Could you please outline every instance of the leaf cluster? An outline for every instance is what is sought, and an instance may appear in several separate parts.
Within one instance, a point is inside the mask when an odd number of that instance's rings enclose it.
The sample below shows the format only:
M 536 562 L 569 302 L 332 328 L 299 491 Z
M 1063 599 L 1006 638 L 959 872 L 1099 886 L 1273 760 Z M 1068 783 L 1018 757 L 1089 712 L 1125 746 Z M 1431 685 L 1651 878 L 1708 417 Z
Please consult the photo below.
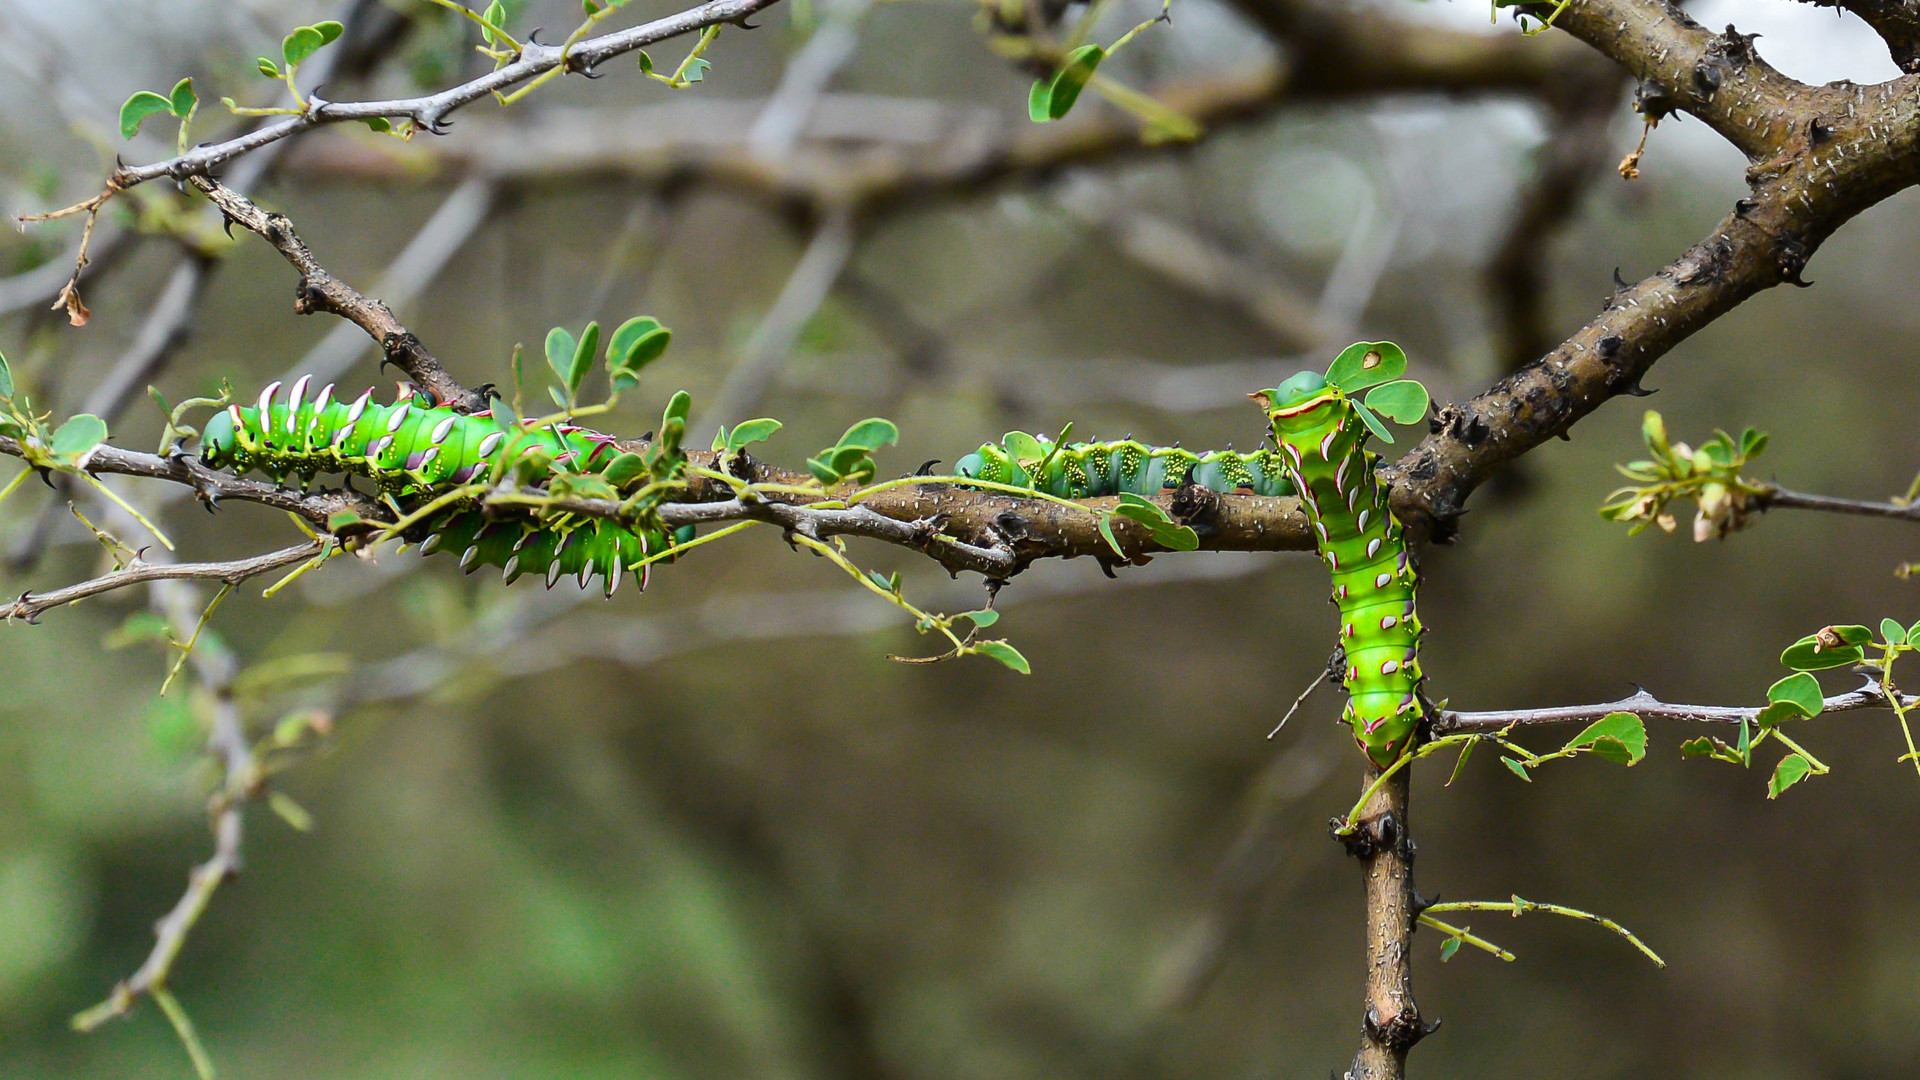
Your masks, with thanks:
M 1612 491 L 1600 511 L 1603 517 L 1615 522 L 1633 522 L 1629 535 L 1637 535 L 1654 523 L 1671 534 L 1678 525 L 1667 506 L 1676 499 L 1695 499 L 1698 507 L 1694 525 L 1694 540 L 1719 539 L 1743 527 L 1756 507 L 1755 498 L 1768 488 L 1742 478 L 1739 472 L 1765 450 L 1769 436 L 1752 428 L 1745 429 L 1738 438 L 1719 430 L 1698 448 L 1670 441 L 1660 413 L 1649 410 L 1643 419 L 1642 432 L 1650 457 L 1615 466 L 1619 472 L 1636 483 Z

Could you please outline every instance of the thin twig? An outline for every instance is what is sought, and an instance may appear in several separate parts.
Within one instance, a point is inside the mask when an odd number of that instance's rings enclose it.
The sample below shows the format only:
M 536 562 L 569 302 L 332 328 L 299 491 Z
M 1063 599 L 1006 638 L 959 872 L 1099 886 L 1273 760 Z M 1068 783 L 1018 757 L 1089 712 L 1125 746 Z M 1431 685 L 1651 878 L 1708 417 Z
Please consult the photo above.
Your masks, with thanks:
M 299 562 L 318 553 L 324 542 L 315 540 L 277 551 L 235 560 L 197 563 L 150 563 L 137 557 L 126 567 L 87 581 L 42 593 L 24 593 L 14 602 L 0 606 L 0 621 L 24 620 L 32 622 L 45 611 L 108 592 L 151 581 L 170 579 L 193 579 L 216 580 L 231 584 Z
M 296 293 L 295 310 L 302 315 L 322 311 L 338 315 L 360 327 L 382 347 L 388 361 L 401 368 L 416 384 L 431 393 L 435 399 L 467 412 L 485 408 L 485 398 L 459 384 L 382 302 L 365 296 L 322 268 L 284 215 L 267 212 L 242 195 L 211 178 L 195 175 L 189 181 L 207 196 L 229 219 L 266 239 L 302 276 Z
M 609 59 L 670 38 L 724 23 L 740 23 L 779 0 L 713 0 L 707 3 L 637 26 L 581 41 L 568 48 L 526 43 L 515 61 L 461 85 L 427 96 L 352 103 L 323 101 L 309 94 L 310 106 L 302 113 L 273 122 L 239 137 L 194 148 L 188 153 L 146 165 L 121 167 L 112 176 L 122 189 L 164 177 L 179 179 L 205 175 L 226 162 L 310 128 L 333 123 L 379 119 L 410 122 L 416 130 L 445 134 L 448 115 L 457 109 L 534 79 L 558 67 L 584 74 Z
M 1690 722 L 1735 724 L 1756 719 L 1762 708 L 1664 703 L 1642 689 L 1631 696 L 1610 703 L 1529 709 L 1462 712 L 1442 709 L 1433 720 L 1432 731 L 1435 736 L 1468 733 L 1494 733 L 1513 727 L 1566 723 L 1591 722 L 1617 712 L 1631 713 L 1644 719 L 1663 719 Z M 1857 690 L 1824 698 L 1822 713 L 1890 707 L 1877 684 L 1871 682 Z M 1903 697 L 1904 705 L 1920 704 L 1920 698 Z
M 1761 509 L 1788 508 L 1887 518 L 1920 522 L 1920 503 L 1878 502 L 1798 492 L 1775 486 L 1770 486 L 1753 498 Z

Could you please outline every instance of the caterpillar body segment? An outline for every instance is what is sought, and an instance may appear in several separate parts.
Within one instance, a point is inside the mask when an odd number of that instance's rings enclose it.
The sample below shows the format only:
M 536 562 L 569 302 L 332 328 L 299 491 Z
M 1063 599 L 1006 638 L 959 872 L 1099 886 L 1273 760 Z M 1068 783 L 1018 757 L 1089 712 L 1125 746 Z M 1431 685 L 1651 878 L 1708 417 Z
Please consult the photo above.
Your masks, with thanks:
M 1418 647 L 1423 628 L 1415 609 L 1418 576 L 1399 524 L 1375 475 L 1377 456 L 1365 448 L 1371 431 L 1349 393 L 1316 373 L 1302 372 L 1275 389 L 1253 396 L 1264 403 L 1275 437 L 1315 535 L 1317 551 L 1330 572 L 1346 662 L 1344 681 L 1349 697 L 1345 715 L 1360 746 L 1376 766 L 1386 768 L 1406 750 L 1424 715 Z M 1392 348 L 1385 343 L 1361 343 L 1372 348 Z
M 320 474 L 352 474 L 373 480 L 385 494 L 425 500 L 464 484 L 487 478 L 500 463 L 521 464 L 536 485 L 563 468 L 572 473 L 598 473 L 619 454 L 614 437 L 582 427 L 504 421 L 487 412 L 460 414 L 422 395 L 403 393 L 392 404 L 373 403 L 371 390 L 348 402 L 333 397 L 331 385 L 310 396 L 304 376 L 281 398 L 279 382 L 267 386 L 254 406 L 231 405 L 208 420 L 202 439 L 202 458 L 207 465 L 242 474 L 257 470 L 281 484 L 296 476 L 307 486 Z M 648 559 L 692 539 L 691 526 L 671 532 L 596 519 L 556 527 L 517 520 L 493 520 L 470 503 L 453 507 L 408 529 L 402 539 L 420 544 L 423 555 L 451 551 L 469 574 L 484 566 L 499 567 L 508 583 L 532 572 L 550 587 L 565 577 L 584 587 L 597 576 L 610 597 L 630 572 L 643 590 L 650 576 Z
M 1197 453 L 1177 447 L 1153 447 L 1131 440 L 1058 445 L 1046 437 L 1012 431 L 999 444 L 989 443 L 958 460 L 954 475 L 1033 489 L 1060 498 L 1090 498 L 1128 493 L 1148 497 L 1192 483 L 1218 492 L 1269 495 L 1293 495 L 1293 487 L 1278 453 L 1264 450 L 1244 454 L 1226 450 Z

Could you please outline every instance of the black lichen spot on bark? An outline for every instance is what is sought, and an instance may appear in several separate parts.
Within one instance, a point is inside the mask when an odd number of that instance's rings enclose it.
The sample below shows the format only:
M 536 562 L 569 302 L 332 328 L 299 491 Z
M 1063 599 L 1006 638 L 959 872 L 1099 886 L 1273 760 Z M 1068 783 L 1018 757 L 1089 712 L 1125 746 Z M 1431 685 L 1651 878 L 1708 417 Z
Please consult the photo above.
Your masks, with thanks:
M 1654 80 L 1644 80 L 1637 88 L 1633 101 L 1633 109 L 1655 123 L 1678 110 L 1680 103 L 1679 96 L 1671 89 Z
M 1816 116 L 1810 120 L 1808 128 L 1809 145 L 1817 147 L 1829 141 L 1832 136 L 1832 127 L 1823 118 Z
M 1802 279 L 1801 274 L 1812 254 L 1808 247 L 1794 232 L 1787 232 L 1781 236 L 1775 252 L 1778 271 L 1783 281 L 1801 288 L 1810 287 L 1813 283 Z
M 1731 241 L 1726 236 L 1718 236 L 1709 242 L 1698 246 L 1693 250 L 1696 257 L 1683 270 L 1678 279 L 1679 285 L 1688 286 L 1723 282 L 1733 259 L 1733 249 Z
M 1734 208 L 1734 217 L 1743 219 L 1758 205 L 1756 201 L 1748 198 L 1742 198 L 1736 201 Z
M 1622 336 L 1615 334 L 1609 334 L 1602 337 L 1598 343 L 1597 348 L 1599 354 L 1603 360 L 1610 364 L 1615 362 L 1625 342 Z
M 1700 64 L 1696 65 L 1692 72 L 1692 80 L 1704 98 L 1710 100 L 1719 88 L 1723 80 L 1719 65 L 1704 59 Z

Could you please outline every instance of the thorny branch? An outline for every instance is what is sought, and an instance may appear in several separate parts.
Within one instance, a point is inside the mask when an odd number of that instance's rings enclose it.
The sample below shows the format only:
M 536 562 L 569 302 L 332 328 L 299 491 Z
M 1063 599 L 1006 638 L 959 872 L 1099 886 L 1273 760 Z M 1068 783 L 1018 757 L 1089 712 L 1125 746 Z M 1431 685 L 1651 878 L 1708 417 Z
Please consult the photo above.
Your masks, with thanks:
M 568 73 L 589 74 L 604 61 L 667 39 L 725 23 L 745 25 L 747 19 L 779 0 L 711 0 L 709 2 L 638 26 L 579 41 L 569 49 L 530 42 L 523 44 L 517 60 L 466 83 L 427 96 L 353 103 L 324 101 L 309 93 L 306 111 L 232 139 L 197 147 L 185 154 L 143 166 L 125 166 L 115 170 L 109 181 L 111 188 L 123 189 L 162 177 L 178 180 L 210 175 L 211 170 L 235 158 L 308 129 L 325 124 L 380 119 L 410 122 L 415 129 L 445 135 L 448 115 L 459 108 L 530 81 L 560 67 Z
M 284 215 L 266 212 L 242 195 L 203 175 L 192 175 L 189 181 L 202 192 L 232 221 L 265 238 L 301 275 L 294 307 L 300 315 L 321 311 L 336 314 L 360 327 L 381 346 L 387 361 L 394 364 L 437 400 L 463 411 L 477 411 L 485 407 L 485 397 L 460 385 L 380 300 L 367 298 L 320 265 Z
M 0 606 L 0 622 L 21 619 L 32 623 L 40 613 L 110 591 L 156 580 L 189 579 L 213 580 L 233 585 L 252 577 L 301 562 L 320 553 L 326 541 L 316 540 L 268 553 L 230 561 L 194 563 L 148 562 L 138 556 L 124 567 L 85 582 L 42 593 L 23 593 L 16 601 Z
M 1443 710 L 1432 720 L 1433 735 L 1495 733 L 1508 728 L 1596 721 L 1612 713 L 1625 712 L 1647 719 L 1733 724 L 1754 721 L 1762 708 L 1664 703 L 1643 689 L 1628 697 L 1609 703 L 1529 709 L 1470 712 Z M 1876 683 L 1869 682 L 1865 687 L 1823 699 L 1822 714 L 1872 708 L 1889 708 L 1888 697 Z M 1920 698 L 1909 695 L 1901 697 L 1902 706 L 1920 704 Z

